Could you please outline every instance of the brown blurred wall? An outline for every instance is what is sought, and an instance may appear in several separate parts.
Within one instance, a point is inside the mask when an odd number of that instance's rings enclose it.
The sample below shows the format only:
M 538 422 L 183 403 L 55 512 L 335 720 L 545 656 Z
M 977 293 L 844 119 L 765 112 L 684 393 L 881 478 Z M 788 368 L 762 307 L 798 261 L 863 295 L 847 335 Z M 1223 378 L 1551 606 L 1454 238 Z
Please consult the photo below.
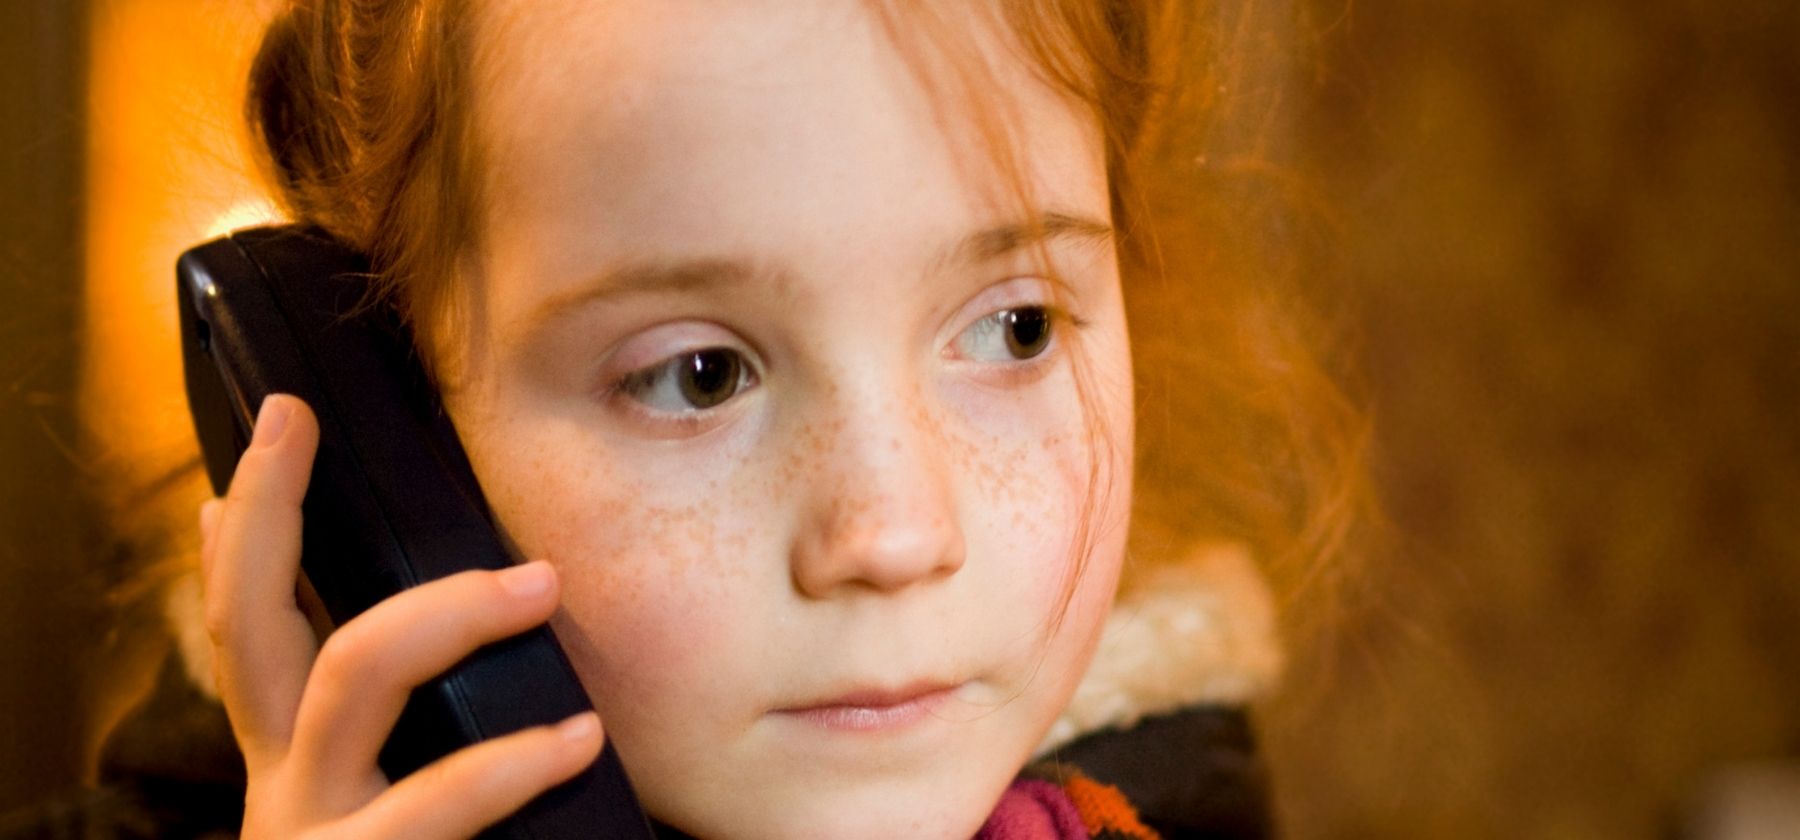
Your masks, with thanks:
M 1301 171 L 1318 186 L 1333 223 L 1336 254 L 1316 282 L 1353 300 L 1376 421 L 1378 478 L 1401 539 L 1364 573 L 1372 603 L 1340 628 L 1335 673 L 1318 656 L 1295 667 L 1289 685 L 1314 706 L 1284 709 L 1268 719 L 1285 822 L 1293 837 L 1646 838 L 1677 836 L 1688 805 L 1722 766 L 1800 756 L 1800 50 L 1800 5 L 1791 2 L 1391 0 L 1309 2 L 1300 45 L 1317 51 L 1302 63 Z
M 14 0 L 0 5 L 0 813 L 78 783 L 87 740 L 84 653 L 98 643 L 106 625 L 87 560 L 95 553 L 93 516 L 79 488 L 84 476 L 78 464 L 73 386 L 80 355 L 78 343 L 82 243 L 80 226 L 83 185 L 83 91 L 86 63 L 84 4 L 51 0 Z

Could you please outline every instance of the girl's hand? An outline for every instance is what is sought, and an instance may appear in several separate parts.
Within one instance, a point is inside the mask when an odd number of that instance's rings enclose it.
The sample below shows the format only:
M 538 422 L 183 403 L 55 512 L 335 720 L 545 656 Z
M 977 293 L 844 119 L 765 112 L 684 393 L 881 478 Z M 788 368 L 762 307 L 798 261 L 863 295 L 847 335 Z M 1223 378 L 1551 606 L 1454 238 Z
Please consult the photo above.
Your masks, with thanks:
M 572 776 L 596 758 L 603 738 L 594 712 L 467 747 L 391 785 L 376 765 L 376 757 L 412 690 L 486 644 L 546 622 L 558 603 L 556 575 L 541 561 L 498 572 L 470 571 L 425 584 L 388 599 L 336 630 L 321 646 L 294 600 L 301 544 L 301 507 L 318 441 L 318 427 L 310 408 L 293 396 L 277 395 L 265 401 L 226 498 L 210 500 L 200 509 L 206 622 L 214 647 L 217 684 L 248 769 L 244 838 L 281 838 L 310 836 L 439 838 L 468 837 L 511 814 L 535 796 Z

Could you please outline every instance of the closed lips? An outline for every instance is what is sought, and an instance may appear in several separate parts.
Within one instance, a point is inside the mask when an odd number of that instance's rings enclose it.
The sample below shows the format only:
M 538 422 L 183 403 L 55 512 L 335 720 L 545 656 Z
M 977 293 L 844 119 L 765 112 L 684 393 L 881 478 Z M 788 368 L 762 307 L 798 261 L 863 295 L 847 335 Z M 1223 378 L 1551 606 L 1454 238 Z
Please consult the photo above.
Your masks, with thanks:
M 863 731 L 895 728 L 926 717 L 950 697 L 957 684 L 933 681 L 916 683 L 898 688 L 876 688 L 856 689 L 825 699 L 776 710 L 779 714 L 791 715 L 826 728 Z

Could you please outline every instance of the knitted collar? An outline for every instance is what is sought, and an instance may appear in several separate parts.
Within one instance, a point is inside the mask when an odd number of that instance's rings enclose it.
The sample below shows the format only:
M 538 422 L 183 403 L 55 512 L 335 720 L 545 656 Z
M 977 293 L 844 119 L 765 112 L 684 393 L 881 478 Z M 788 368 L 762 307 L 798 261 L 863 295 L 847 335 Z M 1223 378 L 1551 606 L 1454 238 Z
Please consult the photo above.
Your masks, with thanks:
M 1022 777 L 1009 787 L 984 825 L 976 835 L 974 840 L 1159 840 L 1159 835 L 1140 821 L 1135 811 L 1116 788 L 1076 775 L 1059 780 Z

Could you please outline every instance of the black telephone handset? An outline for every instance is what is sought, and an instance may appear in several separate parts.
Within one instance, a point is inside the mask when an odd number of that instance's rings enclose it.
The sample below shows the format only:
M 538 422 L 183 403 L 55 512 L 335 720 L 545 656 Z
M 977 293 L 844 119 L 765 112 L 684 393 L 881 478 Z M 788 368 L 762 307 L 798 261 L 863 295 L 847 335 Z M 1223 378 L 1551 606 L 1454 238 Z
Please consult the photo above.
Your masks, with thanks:
M 390 307 L 370 303 L 367 260 L 316 229 L 288 226 L 246 230 L 194 247 L 178 261 L 178 297 L 188 398 L 213 488 L 223 494 L 250 438 L 255 412 L 266 394 L 289 393 L 306 400 L 318 417 L 320 440 L 309 490 L 305 496 L 302 569 L 332 622 L 340 624 L 407 587 L 469 569 L 501 569 L 511 564 L 456 434 L 419 366 L 412 342 Z M 379 758 L 382 769 L 394 780 L 468 744 L 535 725 L 554 723 L 592 705 L 548 627 L 483 648 L 413 694 Z M 610 743 L 584 773 L 543 795 L 482 836 L 512 840 L 572 838 L 652 838 L 652 832 Z

